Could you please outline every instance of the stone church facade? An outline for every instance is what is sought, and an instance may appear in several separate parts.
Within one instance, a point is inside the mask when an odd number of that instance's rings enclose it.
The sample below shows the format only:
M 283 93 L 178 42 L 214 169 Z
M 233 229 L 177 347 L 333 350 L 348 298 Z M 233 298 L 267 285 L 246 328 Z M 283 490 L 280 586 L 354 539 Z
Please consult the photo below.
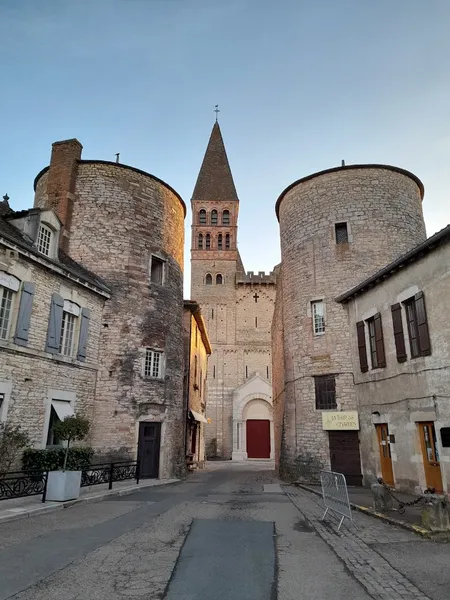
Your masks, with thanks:
M 208 399 L 206 412 L 209 422 L 206 432 L 207 455 L 236 460 L 274 458 L 274 436 L 272 398 L 271 326 L 276 292 L 276 278 L 274 273 L 246 272 L 237 245 L 239 201 L 228 160 L 219 124 L 215 122 L 191 200 L 193 218 L 191 254 L 191 298 L 201 305 L 213 351 L 209 361 L 207 381 Z

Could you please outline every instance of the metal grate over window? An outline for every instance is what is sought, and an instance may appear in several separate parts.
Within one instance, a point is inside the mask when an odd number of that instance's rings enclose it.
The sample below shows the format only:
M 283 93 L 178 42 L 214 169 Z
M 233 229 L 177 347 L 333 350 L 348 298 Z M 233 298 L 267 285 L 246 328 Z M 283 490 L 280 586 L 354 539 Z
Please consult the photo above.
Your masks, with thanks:
M 11 318 L 11 308 L 12 304 L 13 294 L 12 290 L 5 288 L 0 286 L 0 339 L 7 339 L 8 335 L 10 322 Z
M 315 391 L 316 409 L 320 409 L 324 410 L 329 409 L 333 409 L 337 407 L 336 401 L 335 382 L 335 376 L 333 375 L 314 376 L 315 384 Z
M 38 251 L 48 257 L 50 253 L 50 248 L 52 232 L 47 226 L 41 224 L 39 228 L 37 246 Z
M 336 223 L 335 226 L 335 232 L 336 244 L 341 244 L 348 243 L 348 232 L 347 223 L 343 222 L 344 223 Z
M 149 349 L 146 349 L 144 369 L 144 377 L 160 378 L 162 371 L 162 352 Z

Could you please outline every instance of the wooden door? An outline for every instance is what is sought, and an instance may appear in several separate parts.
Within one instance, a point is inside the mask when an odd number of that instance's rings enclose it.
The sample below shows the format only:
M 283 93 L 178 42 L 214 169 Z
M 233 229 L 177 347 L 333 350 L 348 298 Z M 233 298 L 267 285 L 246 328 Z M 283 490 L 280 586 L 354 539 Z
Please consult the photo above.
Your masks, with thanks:
M 361 486 L 362 484 L 361 464 L 360 459 L 358 431 L 329 431 L 329 440 L 330 454 L 331 470 L 337 472 L 344 474 L 348 485 Z
M 394 479 L 393 472 L 389 437 L 388 426 L 387 424 L 378 424 L 376 426 L 377 436 L 379 448 L 382 478 L 387 485 L 394 487 Z
M 138 454 L 140 462 L 140 476 L 143 478 L 157 478 L 159 474 L 160 443 L 161 423 L 141 422 L 139 425 L 139 431 Z
M 428 488 L 434 488 L 438 492 L 442 492 L 443 488 L 440 465 L 439 456 L 437 448 L 435 430 L 433 422 L 425 422 L 423 423 L 418 423 L 420 437 L 422 450 L 426 482 Z
M 247 445 L 247 452 L 248 458 L 270 458 L 270 420 L 247 420 L 246 423 Z

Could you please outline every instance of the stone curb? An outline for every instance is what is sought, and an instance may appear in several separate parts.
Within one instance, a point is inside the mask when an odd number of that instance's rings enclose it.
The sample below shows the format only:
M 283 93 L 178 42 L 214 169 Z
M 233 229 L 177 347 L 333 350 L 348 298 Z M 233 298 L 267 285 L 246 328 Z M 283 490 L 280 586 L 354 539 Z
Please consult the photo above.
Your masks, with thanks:
M 375 511 L 371 508 L 355 504 L 350 501 L 350 506 L 355 510 L 384 521 L 388 523 L 402 528 L 412 532 L 425 538 L 440 541 L 450 541 L 450 535 L 445 532 L 432 532 L 420 526 L 411 524 L 401 520 L 393 518 Z M 322 493 L 303 484 L 294 481 L 294 485 L 303 489 L 320 497 L 322 497 Z
M 116 497 L 128 495 L 140 490 L 152 487 L 158 487 L 164 485 L 169 485 L 180 482 L 179 478 L 178 479 L 165 480 L 155 483 L 154 481 L 116 490 L 108 490 L 94 495 L 83 497 L 77 499 L 59 503 L 43 504 L 34 508 L 30 508 L 16 514 L 0 515 L 0 524 L 7 522 L 15 521 L 30 517 L 68 508 L 78 504 L 96 502 L 112 497 Z

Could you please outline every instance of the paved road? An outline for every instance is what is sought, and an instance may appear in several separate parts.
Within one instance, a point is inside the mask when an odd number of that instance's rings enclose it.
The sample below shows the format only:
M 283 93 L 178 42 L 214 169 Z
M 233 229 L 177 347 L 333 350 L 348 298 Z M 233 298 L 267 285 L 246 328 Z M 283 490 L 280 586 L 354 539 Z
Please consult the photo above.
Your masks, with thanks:
M 315 498 L 294 488 L 281 489 L 273 473 L 255 465 L 238 467 L 229 463 L 216 463 L 205 472 L 193 474 L 183 483 L 140 491 L 134 494 L 93 504 L 81 504 L 65 510 L 0 525 L 0 599 L 31 600 L 158 600 L 301 600 L 390 598 L 394 599 L 447 600 L 450 596 L 450 547 L 423 542 L 408 532 L 402 532 L 362 515 L 358 517 L 359 530 L 343 527 L 343 535 L 337 535 L 333 525 L 323 526 L 319 521 L 321 510 Z M 427 556 L 431 557 L 434 566 L 426 569 Z

